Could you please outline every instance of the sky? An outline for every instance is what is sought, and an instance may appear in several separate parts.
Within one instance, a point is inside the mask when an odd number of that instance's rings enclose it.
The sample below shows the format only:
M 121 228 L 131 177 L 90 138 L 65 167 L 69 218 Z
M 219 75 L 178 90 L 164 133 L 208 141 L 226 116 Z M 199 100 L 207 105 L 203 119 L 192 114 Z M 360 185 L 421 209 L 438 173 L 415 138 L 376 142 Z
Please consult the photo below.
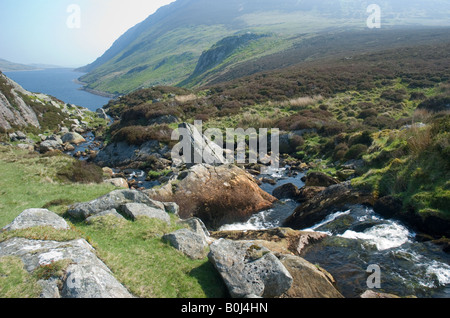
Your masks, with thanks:
M 16 63 L 29 64 L 35 63 L 57 65 L 67 67 L 79 67 L 90 63 L 103 54 L 123 33 L 155 12 L 160 7 L 170 3 L 175 0 L 0 0 L 0 58 Z

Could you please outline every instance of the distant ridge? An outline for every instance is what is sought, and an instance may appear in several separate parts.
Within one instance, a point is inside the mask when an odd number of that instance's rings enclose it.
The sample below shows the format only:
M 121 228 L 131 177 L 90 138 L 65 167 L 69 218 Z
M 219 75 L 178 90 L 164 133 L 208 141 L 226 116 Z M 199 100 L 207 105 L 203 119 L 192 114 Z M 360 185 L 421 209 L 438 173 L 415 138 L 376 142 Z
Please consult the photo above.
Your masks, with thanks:
M 215 72 L 224 72 L 226 68 L 236 67 L 239 63 L 251 61 L 296 48 L 303 40 L 326 33 L 356 30 L 369 30 L 366 23 L 370 14 L 366 10 L 372 2 L 367 0 L 179 0 L 162 8 L 126 32 L 100 57 L 92 63 L 77 70 L 88 73 L 79 78 L 88 89 L 115 94 L 126 94 L 141 88 L 164 85 L 196 86 L 208 84 L 208 78 L 216 80 Z M 450 26 L 450 2 L 441 0 L 420 1 L 416 0 L 379 0 L 378 3 L 382 11 L 382 30 L 399 27 L 442 26 Z M 268 35 L 236 47 L 223 46 L 224 54 L 218 50 L 211 50 L 224 39 L 237 36 L 247 32 Z M 209 74 L 200 73 L 201 69 Z

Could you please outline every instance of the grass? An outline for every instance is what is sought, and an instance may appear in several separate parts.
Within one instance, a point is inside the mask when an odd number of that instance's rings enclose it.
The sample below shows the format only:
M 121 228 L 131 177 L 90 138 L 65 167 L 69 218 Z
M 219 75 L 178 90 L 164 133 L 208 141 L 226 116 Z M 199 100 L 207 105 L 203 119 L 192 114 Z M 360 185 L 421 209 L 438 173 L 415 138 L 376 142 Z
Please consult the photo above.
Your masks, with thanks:
M 145 298 L 218 298 L 226 296 L 226 289 L 219 275 L 207 258 L 200 260 L 191 260 L 162 240 L 163 235 L 182 227 L 173 215 L 170 226 L 164 222 L 143 218 L 133 222 L 128 220 L 119 221 L 106 217 L 99 218 L 91 225 L 71 219 L 66 213 L 68 205 L 75 202 L 84 202 L 92 200 L 114 190 L 113 186 L 105 184 L 85 184 L 69 182 L 63 183 L 58 181 L 57 173 L 61 167 L 67 166 L 74 159 L 64 156 L 43 156 L 11 147 L 0 146 L 0 192 L 0 228 L 6 226 L 25 209 L 44 207 L 64 217 L 71 227 L 67 232 L 44 227 L 0 233 L 0 242 L 15 237 L 24 237 L 32 239 L 45 240 L 68 241 L 84 237 L 95 249 L 97 256 L 111 269 L 115 276 L 135 296 Z M 0 257 L 0 298 L 33 298 L 39 296 L 41 289 L 36 281 L 49 275 L 60 275 L 64 270 L 64 264 L 54 264 L 50 267 L 40 268 L 30 275 L 24 270 L 24 266 L 19 257 Z

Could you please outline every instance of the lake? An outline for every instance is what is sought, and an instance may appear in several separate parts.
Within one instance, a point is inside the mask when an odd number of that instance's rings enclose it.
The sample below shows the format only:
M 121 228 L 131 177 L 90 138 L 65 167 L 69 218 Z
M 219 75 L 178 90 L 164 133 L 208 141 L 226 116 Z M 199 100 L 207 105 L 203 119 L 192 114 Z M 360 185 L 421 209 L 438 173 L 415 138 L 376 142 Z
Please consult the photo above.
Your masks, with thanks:
M 26 71 L 4 72 L 4 74 L 30 92 L 47 94 L 57 98 L 67 103 L 87 108 L 90 110 L 94 111 L 102 107 L 108 103 L 110 99 L 90 93 L 80 89 L 83 86 L 74 81 L 85 73 L 76 72 L 72 69 L 64 68 L 59 68 L 57 69 L 48 69 L 32 71 Z

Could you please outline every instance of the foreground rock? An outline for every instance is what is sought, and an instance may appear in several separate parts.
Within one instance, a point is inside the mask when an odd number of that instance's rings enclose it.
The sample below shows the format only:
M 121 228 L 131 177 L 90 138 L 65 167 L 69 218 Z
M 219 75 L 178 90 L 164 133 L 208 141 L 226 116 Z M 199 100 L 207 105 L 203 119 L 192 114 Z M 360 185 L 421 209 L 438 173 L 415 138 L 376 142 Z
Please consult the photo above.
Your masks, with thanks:
M 297 208 L 291 216 L 285 221 L 283 225 L 295 229 L 303 229 L 311 227 L 324 219 L 330 214 L 338 211 L 348 205 L 363 204 L 374 205 L 374 199 L 371 193 L 365 193 L 357 190 L 352 187 L 350 182 L 344 182 L 344 183 L 333 185 L 320 192 L 315 196 Z
M 194 216 L 200 218 L 208 228 L 213 229 L 219 228 L 221 225 L 244 221 L 251 217 L 253 214 L 265 209 L 270 208 L 277 199 L 265 192 L 258 186 L 253 177 L 244 170 L 233 165 L 223 165 L 215 167 L 207 164 L 199 164 L 179 174 L 178 179 L 172 180 L 161 188 L 144 191 L 149 197 L 159 201 L 176 202 L 181 208 L 179 214 L 182 219 L 186 219 Z
M 31 274 L 40 269 L 46 268 L 50 270 L 58 264 L 62 270 L 60 274 L 55 273 L 48 278 L 44 277 L 38 282 L 42 287 L 41 298 L 131 298 L 132 296 L 123 285 L 118 282 L 105 264 L 97 258 L 91 245 L 85 239 L 79 239 L 66 242 L 27 239 L 14 237 L 0 243 L 0 257 L 11 256 L 20 258 L 24 264 L 24 268 Z M 49 211 L 40 209 L 33 209 L 25 211 L 3 230 L 24 229 L 39 226 L 50 226 L 60 230 L 67 230 L 66 221 Z
M 272 252 L 266 248 L 247 241 L 233 241 L 224 239 L 220 239 L 210 245 L 210 251 L 208 258 L 221 275 L 228 289 L 232 298 L 257 297 L 276 297 L 281 295 L 290 289 L 293 281 L 293 279 L 291 275 L 276 256 Z

